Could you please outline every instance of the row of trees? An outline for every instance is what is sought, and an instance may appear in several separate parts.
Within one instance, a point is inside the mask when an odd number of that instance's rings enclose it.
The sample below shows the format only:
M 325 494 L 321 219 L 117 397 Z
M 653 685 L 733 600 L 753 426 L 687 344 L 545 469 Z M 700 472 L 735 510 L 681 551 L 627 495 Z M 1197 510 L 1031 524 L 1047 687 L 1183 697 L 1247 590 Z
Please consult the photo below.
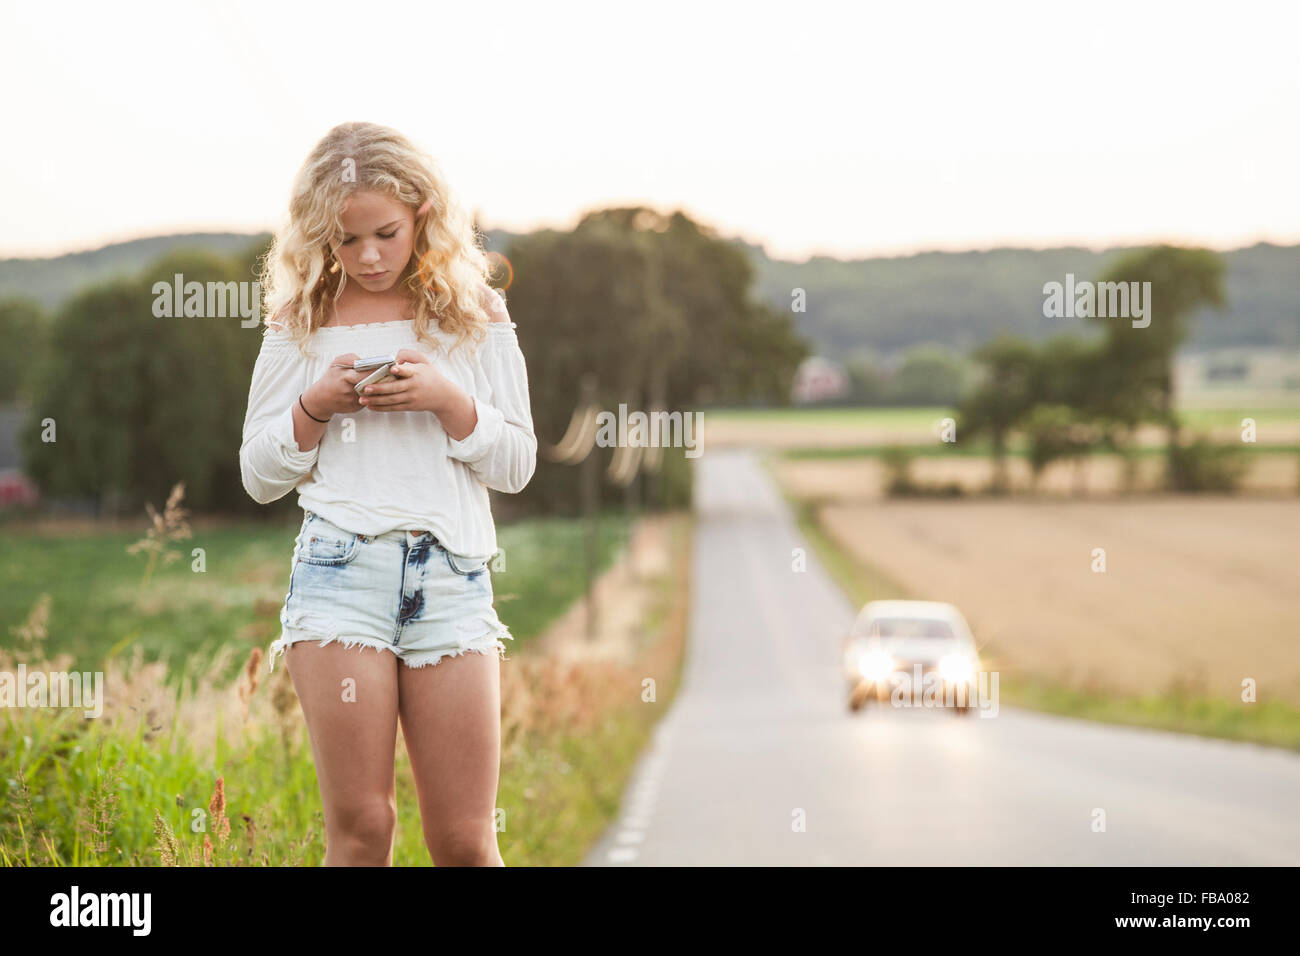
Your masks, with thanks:
M 904 350 L 895 368 L 881 360 L 877 355 L 860 352 L 847 361 L 845 368 L 849 383 L 849 392 L 844 403 L 854 406 L 950 406 L 958 403 L 976 371 L 974 363 L 967 354 L 939 343 L 923 343 Z
M 809 350 L 794 328 L 792 316 L 756 300 L 751 260 L 742 244 L 723 240 L 679 212 L 665 215 L 641 206 L 592 211 L 571 232 L 541 231 L 514 239 L 506 253 L 516 278 L 505 294 L 534 383 L 532 394 L 535 431 L 542 440 L 557 441 L 566 431 L 579 398 L 576 383 L 594 375 L 596 404 L 603 409 L 694 409 L 710 405 L 788 404 L 794 374 Z M 568 513 L 576 504 L 574 468 L 539 458 L 537 471 L 525 494 L 550 513 Z M 602 482 L 601 499 L 614 504 L 624 499 L 622 490 Z M 614 449 L 596 448 L 604 465 Z M 667 459 L 681 463 L 681 450 L 671 449 Z
M 265 510 L 246 496 L 240 479 L 238 457 L 251 372 L 261 344 L 261 328 L 244 328 L 238 318 L 160 318 L 153 316 L 153 283 L 181 273 L 187 282 L 252 282 L 267 245 L 260 242 L 230 257 L 205 250 L 176 251 L 162 256 L 139 274 L 93 285 L 48 317 L 32 302 L 0 304 L 0 335 L 18 347 L 7 350 L 0 400 L 17 401 L 29 409 L 20 437 L 25 470 L 46 497 L 92 499 L 106 512 L 137 511 L 147 501 L 161 502 L 178 479 L 186 482 L 187 504 L 195 510 L 253 513 Z M 528 366 L 536 432 L 542 445 L 560 440 L 580 399 L 579 382 L 595 380 L 594 399 L 600 408 L 691 410 L 705 403 L 786 402 L 796 368 L 807 353 L 788 316 L 757 302 L 751 294 L 752 270 L 743 248 L 714 236 L 682 214 L 663 215 L 643 207 L 592 212 L 571 232 L 544 231 L 517 238 L 506 251 L 512 282 L 501 282 Z M 564 513 L 579 508 L 574 469 L 540 455 L 535 479 L 511 503 L 520 509 Z M 680 448 L 665 456 L 675 476 L 644 489 L 650 503 L 679 503 L 684 485 Z M 626 492 L 602 482 L 601 497 L 617 503 Z M 606 465 L 614 449 L 598 447 L 592 452 Z M 277 508 L 296 506 L 291 494 Z
M 1189 490 L 1225 482 L 1226 457 L 1201 440 L 1188 445 L 1182 441 L 1180 421 L 1174 403 L 1173 363 L 1176 350 L 1188 335 L 1191 316 L 1203 306 L 1224 307 L 1223 268 L 1220 258 L 1209 250 L 1161 246 L 1128 254 L 1112 266 L 1099 281 L 1150 283 L 1151 322 L 1148 327 L 1134 327 L 1128 319 L 1092 319 L 1105 325 L 1100 337 L 1057 336 L 1040 345 L 1005 335 L 978 348 L 974 354 L 983 371 L 982 380 L 959 405 L 958 435 L 988 437 L 995 463 L 994 491 L 1005 491 L 1009 435 L 1018 432 L 1026 436 L 1030 462 L 1036 476 L 1050 461 L 1080 458 L 1100 448 L 1131 456 L 1136 430 L 1144 423 L 1163 425 L 1167 435 L 1167 479 L 1172 490 Z
M 28 411 L 19 436 L 24 470 L 46 498 L 92 501 L 102 513 L 138 511 L 146 501 L 163 502 L 177 481 L 186 481 L 187 501 L 199 508 L 245 510 L 238 455 L 251 371 L 260 347 L 257 328 L 242 328 L 239 319 L 154 318 L 152 284 L 181 272 L 189 282 L 251 281 L 259 246 L 232 257 L 201 250 L 166 253 L 138 275 L 118 277 L 86 288 L 41 322 L 42 330 L 31 351 L 32 364 L 16 398 Z

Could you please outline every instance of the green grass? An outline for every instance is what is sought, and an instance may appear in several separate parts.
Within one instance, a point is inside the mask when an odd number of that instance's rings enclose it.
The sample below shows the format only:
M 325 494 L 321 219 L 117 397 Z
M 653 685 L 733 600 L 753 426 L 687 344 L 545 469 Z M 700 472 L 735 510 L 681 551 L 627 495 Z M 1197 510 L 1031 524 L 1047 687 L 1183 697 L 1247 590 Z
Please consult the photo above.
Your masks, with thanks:
M 649 741 L 655 721 L 667 711 L 638 703 L 613 712 L 594 730 L 582 735 L 565 734 L 532 744 L 518 762 L 503 767 L 498 806 L 521 808 L 506 816 L 504 829 L 499 834 L 500 853 L 508 866 L 577 866 L 618 814 L 621 798 L 637 759 Z M 429 858 L 421 846 L 422 860 L 417 853 L 414 863 L 427 866 Z M 417 813 L 414 826 L 419 826 Z
M 802 407 L 764 409 L 730 408 L 706 409 L 708 420 L 720 422 L 767 424 L 804 424 L 810 426 L 830 426 L 888 428 L 916 428 L 928 431 L 934 421 L 947 417 L 956 417 L 956 408 L 940 406 L 890 407 L 829 407 L 810 406 Z M 1268 405 L 1257 407 L 1203 408 L 1188 407 L 1181 411 L 1183 423 L 1190 428 L 1239 427 L 1243 418 L 1252 417 L 1259 426 L 1300 423 L 1300 404 L 1286 406 Z
M 155 812 L 190 862 L 201 860 L 204 835 L 213 840 L 217 864 L 320 865 L 324 856 L 323 817 L 311 748 L 297 703 L 290 698 L 277 717 L 273 685 L 258 689 L 260 710 L 246 726 L 222 726 L 218 711 L 215 747 L 202 755 L 178 723 L 158 724 L 143 708 L 119 721 L 85 720 L 74 710 L 5 708 L 0 718 L 0 865 L 159 865 Z M 578 862 L 616 813 L 627 776 L 675 691 L 679 674 L 662 675 L 659 705 L 647 707 L 636 694 L 587 732 L 530 733 L 513 756 L 503 760 L 497 805 L 508 812 L 498 842 L 508 865 L 568 865 Z M 119 640 L 119 631 L 157 632 L 148 615 L 134 610 L 118 593 L 135 585 L 139 570 L 121 556 L 133 536 L 113 534 L 63 540 L 33 536 L 10 536 L 1 567 L 21 593 L 5 592 L 7 614 L 21 620 L 42 590 L 54 594 L 48 645 L 85 647 L 84 667 Z M 507 567 L 493 574 L 502 613 L 520 644 L 537 635 L 581 594 L 583 527 L 577 520 L 551 519 L 523 522 L 498 529 Z M 187 689 L 208 670 L 205 642 L 220 643 L 219 628 L 192 619 L 219 612 L 230 627 L 259 617 L 252 601 L 270 585 L 254 581 L 262 565 L 282 565 L 287 585 L 286 537 L 291 544 L 294 531 L 252 525 L 202 533 L 212 588 L 230 591 L 228 609 L 210 600 L 175 618 L 191 656 L 172 649 L 168 679 Z M 398 817 L 394 864 L 429 866 L 409 761 L 399 748 L 396 772 Z M 689 527 L 674 529 L 675 578 L 658 581 L 658 605 L 651 615 L 656 631 L 682 626 L 680 616 L 667 614 L 686 600 L 680 575 L 689 571 Z M 599 553 L 602 569 L 608 566 L 629 530 L 621 512 L 602 517 Z M 221 845 L 208 807 L 217 777 L 223 778 L 231 838 Z M 154 580 L 177 579 L 177 588 L 194 587 L 187 568 L 173 566 L 157 573 Z M 82 625 L 81 644 L 58 633 L 71 622 Z M 51 567 L 71 568 L 70 580 L 46 578 Z M 227 653 L 248 640 L 225 635 Z M 94 620 L 112 608 L 113 621 Z M 53 556 L 39 553 L 54 540 Z M 274 620 L 279 608 L 262 610 Z M 244 655 L 233 655 L 236 670 Z
M 801 425 L 811 428 L 834 427 L 848 431 L 856 428 L 866 431 L 885 429 L 912 433 L 899 436 L 895 443 L 905 445 L 918 456 L 989 457 L 992 448 L 987 438 L 942 443 L 933 428 L 940 419 L 957 417 L 956 409 L 939 406 L 844 408 L 814 407 L 761 409 L 712 409 L 707 411 L 708 419 L 720 424 Z M 1243 418 L 1255 419 L 1259 442 L 1242 444 L 1245 454 L 1300 454 L 1300 444 L 1268 442 L 1269 427 L 1300 424 L 1300 405 L 1283 407 L 1209 409 L 1191 408 L 1181 411 L 1185 430 L 1190 434 L 1201 430 L 1239 428 Z M 787 449 L 789 457 L 800 459 L 848 459 L 880 456 L 886 445 L 880 443 L 840 447 L 823 447 L 812 438 L 808 447 Z M 1021 458 L 1027 456 L 1027 444 L 1022 436 L 1013 436 L 1008 443 L 1008 457 Z M 1134 448 L 1137 456 L 1162 456 L 1166 453 L 1162 444 Z
M 1300 751 L 1300 710 L 1277 701 L 1247 703 L 1187 694 L 1154 695 L 1139 697 L 1109 695 L 1093 691 L 1082 691 L 1030 679 L 1000 675 L 1000 698 L 1014 706 L 1083 719 L 1256 743 Z
M 144 594 L 145 604 L 136 605 L 147 558 L 127 553 L 125 548 L 144 534 L 143 519 L 140 533 L 98 533 L 61 537 L 7 529 L 0 565 L 0 647 L 13 645 L 12 628 L 24 621 L 42 592 L 52 595 L 47 653 L 71 653 L 77 668 L 90 670 L 108 654 L 139 645 L 146 661 L 164 660 L 173 679 L 186 666 L 210 660 L 223 645 L 266 646 L 279 635 L 279 611 L 287 594 L 297 522 L 285 527 L 255 522 L 233 523 L 227 527 L 195 529 L 194 536 L 171 545 L 181 556 L 169 565 L 160 561 Z M 580 521 L 557 518 L 524 521 L 498 528 L 498 543 L 505 555 L 504 568 L 492 571 L 498 613 L 514 635 L 516 648 L 546 628 L 583 589 L 584 529 Z M 607 567 L 628 534 L 627 520 L 616 510 L 602 516 L 597 552 L 598 570 Z M 204 571 L 192 570 L 192 549 L 204 549 Z M 233 677 L 239 665 L 236 660 L 226 676 Z
M 1246 703 L 1185 693 L 1140 697 L 1114 695 L 1092 690 L 1079 690 L 1003 672 L 999 674 L 999 700 L 1007 705 L 1083 719 L 1256 743 L 1300 751 L 1300 709 L 1278 702 Z M 816 551 L 822 563 L 856 608 L 876 599 L 909 599 L 917 596 L 877 568 L 852 557 L 832 539 L 816 516 L 817 502 L 792 498 L 783 488 L 781 492 L 794 511 L 800 531 Z
M 967 442 L 947 443 L 928 440 L 920 443 L 905 443 L 910 453 L 918 457 L 969 457 L 986 458 L 991 455 L 991 447 L 987 440 L 976 440 Z M 878 458 L 886 452 L 887 445 L 865 445 L 861 446 L 791 448 L 784 452 L 790 459 L 835 459 Z M 1300 454 L 1300 444 L 1274 444 L 1242 443 L 1241 450 L 1245 455 Z M 1008 442 L 1007 458 L 1022 458 L 1027 456 L 1028 450 L 1024 440 L 1014 439 Z M 1166 449 L 1160 446 L 1143 446 L 1131 450 L 1136 457 L 1164 457 Z M 1114 454 L 1099 450 L 1089 457 L 1102 458 Z
M 1265 429 L 1270 425 L 1290 425 L 1300 422 L 1300 405 L 1279 407 L 1201 408 L 1188 408 L 1181 411 L 1181 418 L 1185 426 L 1192 429 L 1213 428 L 1240 428 L 1242 420 L 1249 417 L 1254 419 L 1258 429 Z
M 235 751 L 220 746 L 212 763 L 199 758 L 183 737 L 168 727 L 162 734 L 151 733 L 142 720 L 133 732 L 82 719 L 78 711 L 54 710 L 15 726 L 19 718 L 6 712 L 0 755 L 4 794 L 0 816 L 0 865 L 159 865 L 153 846 L 156 809 L 182 840 L 197 849 L 210 828 L 207 810 L 216 778 L 225 773 L 228 800 L 227 816 L 237 822 L 236 833 L 245 834 L 244 815 L 253 821 L 254 840 L 239 839 L 228 850 L 248 862 L 314 863 L 324 856 L 300 836 L 319 828 L 319 798 L 311 752 L 302 733 L 285 736 L 269 727 Z M 97 828 L 111 831 L 99 847 L 93 831 Z M 197 819 L 205 830 L 195 833 L 191 826 Z
M 502 526 L 498 531 L 498 544 L 504 554 L 504 567 L 492 572 L 497 611 L 516 638 L 511 647 L 517 649 L 531 637 L 538 635 L 582 594 L 585 586 L 585 566 L 586 528 L 583 521 L 567 518 L 537 518 Z M 614 508 L 599 515 L 596 555 L 596 575 L 609 567 L 617 552 L 626 545 L 630 527 L 626 513 Z
M 637 759 L 649 743 L 658 720 L 669 711 L 680 684 L 683 656 L 675 657 L 672 673 L 656 674 L 656 701 L 642 703 L 639 686 L 625 705 L 608 714 L 593 733 L 561 735 L 531 746 L 519 761 L 503 767 L 499 805 L 525 808 L 508 821 L 500 838 L 501 853 L 508 865 L 578 866 L 594 844 L 618 815 L 620 800 Z M 679 630 L 685 627 L 689 601 L 691 521 L 689 513 L 672 527 L 670 573 L 655 581 L 655 598 L 643 625 L 648 641 L 684 640 Z
M 940 406 L 926 407 L 877 407 L 847 408 L 813 407 L 762 409 L 707 409 L 705 413 L 707 420 L 717 422 L 737 422 L 774 425 L 781 424 L 804 424 L 810 426 L 829 426 L 891 428 L 916 428 L 928 430 L 933 421 L 946 417 L 955 417 L 955 409 Z
M 194 657 L 209 657 L 219 645 L 238 640 L 256 620 L 255 603 L 284 597 L 287 587 L 295 529 L 250 524 L 196 532 L 193 538 L 176 542 L 172 548 L 182 556 L 167 566 L 160 561 L 144 598 L 159 602 L 151 614 L 136 609 L 135 602 L 146 564 L 145 556 L 127 554 L 125 548 L 144 534 L 115 533 L 51 536 L 9 530 L 0 564 L 0 646 L 11 645 L 11 628 L 23 621 L 42 592 L 52 595 L 47 652 L 72 654 L 79 669 L 91 669 L 113 649 L 139 644 L 148 660 L 165 659 L 178 674 L 182 663 Z M 204 548 L 205 571 L 191 570 L 191 549 Z

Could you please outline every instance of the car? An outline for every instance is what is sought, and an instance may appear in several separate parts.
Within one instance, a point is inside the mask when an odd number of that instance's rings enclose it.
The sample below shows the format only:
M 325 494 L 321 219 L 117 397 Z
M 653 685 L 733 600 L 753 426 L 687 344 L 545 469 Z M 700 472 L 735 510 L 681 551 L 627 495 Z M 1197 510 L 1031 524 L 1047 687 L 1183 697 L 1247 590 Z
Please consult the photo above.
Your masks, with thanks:
M 958 609 L 951 604 L 932 601 L 880 600 L 867 603 L 860 611 L 844 640 L 844 665 L 848 686 L 850 711 L 857 711 L 870 700 L 904 706 L 945 706 L 967 715 L 977 704 L 977 676 L 980 670 L 977 644 L 968 625 Z

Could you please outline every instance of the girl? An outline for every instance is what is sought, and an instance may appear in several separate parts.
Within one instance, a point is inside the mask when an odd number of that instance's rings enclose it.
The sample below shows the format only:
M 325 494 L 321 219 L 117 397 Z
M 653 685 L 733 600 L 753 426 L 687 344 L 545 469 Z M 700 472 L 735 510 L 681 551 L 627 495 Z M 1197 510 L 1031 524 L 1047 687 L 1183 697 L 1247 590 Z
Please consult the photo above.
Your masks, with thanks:
M 435 865 L 500 865 L 495 822 L 500 730 L 499 669 L 509 632 L 495 614 L 489 561 L 498 549 L 487 489 L 517 494 L 534 475 L 536 451 L 524 358 L 503 300 L 487 283 L 488 264 L 472 225 L 455 203 L 436 165 L 396 131 L 366 122 L 336 126 L 314 149 L 295 179 L 287 224 L 275 238 L 261 275 L 269 324 L 254 368 L 240 454 L 242 482 L 253 499 L 266 504 L 297 488 L 304 515 L 270 666 L 282 651 L 307 722 L 324 809 L 327 865 L 391 865 L 395 822 L 395 746 L 399 719 L 414 774 L 425 841 Z M 396 353 L 391 380 L 356 393 L 353 387 L 369 373 L 353 370 L 356 359 Z

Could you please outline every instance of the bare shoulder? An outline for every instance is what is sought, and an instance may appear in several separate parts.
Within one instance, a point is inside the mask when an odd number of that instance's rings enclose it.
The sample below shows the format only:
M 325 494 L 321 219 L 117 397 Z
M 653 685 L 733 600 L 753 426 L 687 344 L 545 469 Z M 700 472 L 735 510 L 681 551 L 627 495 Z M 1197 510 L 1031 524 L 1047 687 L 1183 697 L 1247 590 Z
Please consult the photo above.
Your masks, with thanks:
M 503 298 L 497 290 L 486 284 L 480 284 L 480 301 L 492 322 L 507 323 L 511 320 Z
M 287 303 L 279 309 L 273 318 L 267 320 L 268 329 L 278 332 L 284 332 L 288 329 L 284 322 L 290 311 L 290 307 Z

